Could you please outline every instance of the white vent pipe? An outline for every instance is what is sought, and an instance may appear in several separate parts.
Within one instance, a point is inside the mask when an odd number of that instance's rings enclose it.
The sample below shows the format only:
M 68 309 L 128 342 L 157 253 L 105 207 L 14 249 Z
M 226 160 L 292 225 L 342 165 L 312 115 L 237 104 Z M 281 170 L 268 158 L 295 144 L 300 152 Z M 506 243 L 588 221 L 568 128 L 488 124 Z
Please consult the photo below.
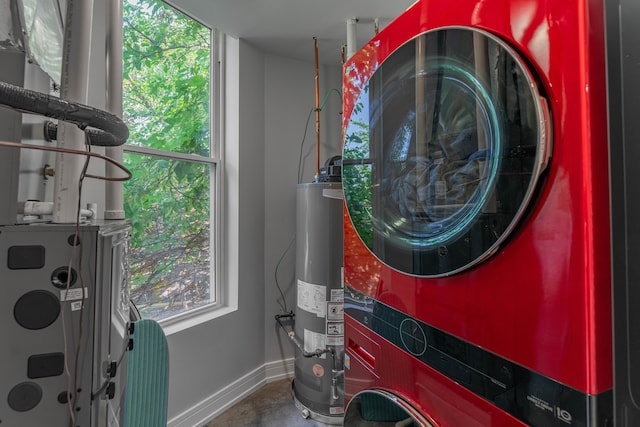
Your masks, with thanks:
M 109 0 L 107 4 L 106 25 L 106 57 L 107 61 L 106 68 L 107 73 L 106 78 L 106 110 L 122 119 L 122 99 L 123 59 L 122 55 L 123 37 L 123 10 L 122 0 Z M 123 182 L 107 181 L 106 187 L 104 219 L 123 219 L 125 215 L 123 204 Z M 106 148 L 105 154 L 122 165 L 123 155 L 123 148 L 119 146 Z M 119 169 L 111 164 L 106 165 L 106 175 L 110 177 L 119 177 Z
M 28 216 L 35 216 L 52 215 L 54 208 L 54 203 L 50 202 L 42 202 L 28 201 L 23 204 L 19 210 L 23 215 Z M 81 217 L 91 218 L 95 218 L 97 213 L 97 205 L 94 203 L 88 205 L 86 209 L 81 209 L 80 212 Z
M 89 63 L 92 27 L 93 5 L 93 0 L 68 0 L 64 34 L 61 83 L 61 98 L 65 100 L 87 104 Z M 79 181 L 85 159 L 81 156 L 59 153 L 56 156 L 56 176 L 54 190 L 54 202 L 53 221 L 57 223 L 74 223 L 77 219 L 77 208 L 79 195 Z M 83 150 L 85 146 L 85 133 L 73 124 L 61 121 L 58 128 L 57 143 L 60 148 Z
M 346 59 L 348 59 L 356 53 L 358 47 L 357 44 L 357 26 L 358 18 L 348 18 L 347 21 L 347 40 Z

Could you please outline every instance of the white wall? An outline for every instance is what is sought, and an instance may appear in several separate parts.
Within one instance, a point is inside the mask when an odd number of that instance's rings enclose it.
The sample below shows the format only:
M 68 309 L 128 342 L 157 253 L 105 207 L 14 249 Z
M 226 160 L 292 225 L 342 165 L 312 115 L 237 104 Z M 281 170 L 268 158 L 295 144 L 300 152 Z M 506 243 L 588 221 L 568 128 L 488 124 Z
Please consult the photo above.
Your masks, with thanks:
M 266 339 L 265 360 L 269 362 L 294 357 L 294 347 L 289 339 L 276 324 L 273 316 L 284 313 L 282 299 L 275 283 L 275 270 L 281 257 L 283 259 L 278 269 L 278 280 L 285 297 L 287 311 L 295 310 L 295 242 L 285 251 L 294 236 L 296 216 L 295 207 L 296 188 L 301 145 L 309 113 L 315 106 L 315 64 L 268 54 L 265 59 L 264 74 L 265 138 L 265 273 L 265 335 Z M 332 92 L 321 114 L 321 167 L 327 158 L 341 153 L 341 101 L 337 92 Z M 312 112 L 303 149 L 302 183 L 312 182 L 316 171 L 316 136 L 315 113 Z M 319 72 L 320 78 L 320 103 L 332 88 L 341 90 L 341 70 L 336 67 L 321 67 Z
M 225 155 L 225 242 L 224 254 L 226 267 L 225 284 L 239 287 L 237 311 L 169 336 L 170 364 L 169 425 L 198 425 L 226 399 L 219 392 L 243 377 L 249 382 L 261 380 L 260 374 L 251 377 L 252 372 L 264 365 L 264 352 L 265 340 L 263 328 L 265 314 L 264 297 L 264 232 L 265 226 L 264 199 L 264 94 L 262 77 L 264 68 L 263 55 L 242 41 L 227 38 L 226 72 L 228 81 L 226 115 L 227 137 Z M 239 393 L 244 391 L 241 384 L 236 386 Z

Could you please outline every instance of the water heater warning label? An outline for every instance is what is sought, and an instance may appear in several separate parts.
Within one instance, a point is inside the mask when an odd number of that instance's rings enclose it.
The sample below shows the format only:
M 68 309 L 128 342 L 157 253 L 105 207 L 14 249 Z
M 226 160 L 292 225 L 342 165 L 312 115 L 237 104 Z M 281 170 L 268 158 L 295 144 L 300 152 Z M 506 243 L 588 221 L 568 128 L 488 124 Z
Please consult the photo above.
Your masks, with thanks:
M 299 308 L 309 312 L 314 313 L 319 317 L 326 317 L 326 286 L 313 284 L 298 280 L 297 299 L 297 305 Z
M 315 352 L 318 350 L 324 350 L 326 347 L 326 334 L 318 333 L 304 328 L 304 352 Z M 326 358 L 326 354 L 324 354 L 319 358 Z
M 344 316 L 344 303 L 340 302 L 327 302 L 327 319 L 331 321 L 339 321 L 343 320 Z

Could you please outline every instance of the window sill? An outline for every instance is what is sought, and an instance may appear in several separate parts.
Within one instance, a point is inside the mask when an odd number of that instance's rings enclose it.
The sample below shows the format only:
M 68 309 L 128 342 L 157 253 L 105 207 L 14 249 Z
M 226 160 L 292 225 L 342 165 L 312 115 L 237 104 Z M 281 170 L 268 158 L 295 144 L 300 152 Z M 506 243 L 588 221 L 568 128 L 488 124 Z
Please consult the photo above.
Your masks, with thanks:
M 184 330 L 223 316 L 231 313 L 237 310 L 237 307 L 225 306 L 214 305 L 207 306 L 161 320 L 158 322 L 164 331 L 165 335 L 169 336 L 173 334 L 178 333 Z

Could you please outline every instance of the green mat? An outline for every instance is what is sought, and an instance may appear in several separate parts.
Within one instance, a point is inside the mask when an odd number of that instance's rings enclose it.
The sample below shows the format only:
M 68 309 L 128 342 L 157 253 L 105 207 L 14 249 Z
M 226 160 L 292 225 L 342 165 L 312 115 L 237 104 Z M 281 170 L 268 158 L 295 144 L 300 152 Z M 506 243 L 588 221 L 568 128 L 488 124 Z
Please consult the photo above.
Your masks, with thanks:
M 128 357 L 127 387 L 125 401 L 124 427 L 166 427 L 167 421 L 168 388 L 169 374 L 169 356 L 166 336 L 158 323 L 148 319 L 136 321 L 133 337 L 134 345 Z

